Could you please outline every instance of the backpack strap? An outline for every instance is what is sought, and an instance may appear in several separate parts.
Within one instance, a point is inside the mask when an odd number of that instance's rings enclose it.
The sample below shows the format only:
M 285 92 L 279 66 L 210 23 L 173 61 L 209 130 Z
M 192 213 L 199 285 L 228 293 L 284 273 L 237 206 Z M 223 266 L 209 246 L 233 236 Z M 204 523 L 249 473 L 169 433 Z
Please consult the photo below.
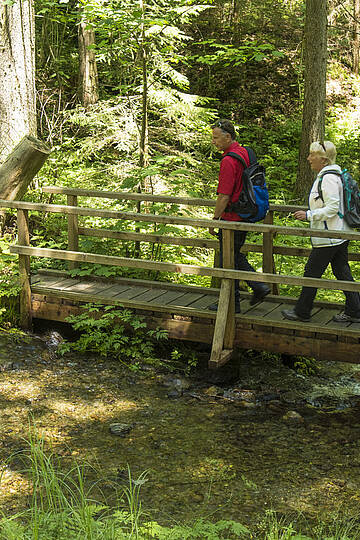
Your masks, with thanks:
M 324 203 L 322 188 L 322 183 L 323 177 L 327 174 L 335 174 L 340 177 L 341 177 L 341 172 L 340 172 L 337 170 L 326 170 L 320 175 L 318 183 L 318 190 L 319 196 Z
M 239 161 L 243 164 L 244 169 L 248 167 L 248 166 L 243 157 L 242 157 L 238 154 L 234 152 L 228 152 L 224 157 L 228 156 L 233 157 Z

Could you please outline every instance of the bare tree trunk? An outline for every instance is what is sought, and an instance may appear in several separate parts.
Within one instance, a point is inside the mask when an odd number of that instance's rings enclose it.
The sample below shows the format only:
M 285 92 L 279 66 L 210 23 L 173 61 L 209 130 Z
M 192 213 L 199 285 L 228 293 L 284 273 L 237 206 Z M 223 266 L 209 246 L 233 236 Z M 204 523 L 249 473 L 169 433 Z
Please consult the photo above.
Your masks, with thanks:
M 29 184 L 40 169 L 50 154 L 50 149 L 40 141 L 30 136 L 25 136 L 13 150 L 4 162 L 0 167 L 0 198 L 7 200 L 19 200 L 24 194 Z
M 80 60 L 79 73 L 79 97 L 82 105 L 86 108 L 93 104 L 97 103 L 99 98 L 98 89 L 98 79 L 96 59 L 94 49 L 92 48 L 95 44 L 95 33 L 92 27 L 90 26 L 82 9 L 80 8 L 79 12 L 80 16 L 80 22 L 78 26 L 79 62 Z
M 313 177 L 307 159 L 310 144 L 317 140 L 323 141 L 325 128 L 326 84 L 327 50 L 327 0 L 306 0 L 306 14 L 304 34 L 304 96 L 302 122 L 302 131 L 299 154 L 298 173 L 296 185 L 296 190 L 299 195 L 306 195 L 312 183 Z
M 35 86 L 35 69 L 34 18 L 33 0 L 19 0 L 13 3 L 0 2 L 0 71 L 1 75 L 0 96 L 0 162 L 4 160 L 11 150 L 25 135 L 29 134 L 36 137 L 36 109 Z
M 359 35 L 360 31 L 360 0 L 354 0 L 354 17 L 353 32 L 354 36 L 353 43 L 353 71 L 357 76 L 359 73 L 359 59 L 360 37 Z

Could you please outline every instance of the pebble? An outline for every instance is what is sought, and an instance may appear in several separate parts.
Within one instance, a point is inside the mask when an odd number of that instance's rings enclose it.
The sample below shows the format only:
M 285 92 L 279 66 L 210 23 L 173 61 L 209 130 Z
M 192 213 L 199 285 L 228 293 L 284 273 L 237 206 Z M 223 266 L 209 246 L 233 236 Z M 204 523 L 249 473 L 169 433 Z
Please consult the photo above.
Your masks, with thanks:
M 117 436 L 124 437 L 129 434 L 132 429 L 134 426 L 133 424 L 115 423 L 111 424 L 110 423 L 109 429 L 110 433 Z
M 215 396 L 219 394 L 219 389 L 215 386 L 211 386 L 204 390 L 204 393 L 209 396 Z
M 295 424 L 298 423 L 303 423 L 304 421 L 303 417 L 297 412 L 295 411 L 288 411 L 287 413 L 283 415 L 282 420 L 286 422 Z

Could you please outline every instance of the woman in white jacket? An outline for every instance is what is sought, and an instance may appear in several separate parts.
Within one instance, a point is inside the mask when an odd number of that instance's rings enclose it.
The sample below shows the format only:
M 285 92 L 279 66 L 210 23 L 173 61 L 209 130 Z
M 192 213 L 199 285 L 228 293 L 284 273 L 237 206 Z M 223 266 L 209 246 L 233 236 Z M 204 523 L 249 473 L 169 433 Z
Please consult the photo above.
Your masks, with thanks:
M 330 172 L 326 175 L 326 170 L 332 171 L 337 170 L 341 173 L 341 168 L 335 164 L 336 149 L 333 143 L 327 140 L 323 143 L 315 142 L 311 144 L 308 158 L 311 168 L 317 175 L 309 195 L 309 211 L 295 211 L 294 218 L 301 220 L 308 220 L 312 229 L 347 231 L 351 229 L 339 214 L 343 215 L 343 189 L 340 177 L 336 174 Z M 347 281 L 354 281 L 348 261 L 348 247 L 349 241 L 341 239 L 313 237 L 311 239 L 313 248 L 305 267 L 304 277 L 321 278 L 330 262 L 334 274 L 337 279 Z M 303 287 L 301 294 L 293 310 L 283 310 L 282 313 L 285 318 L 291 320 L 309 322 L 317 288 Z M 344 312 L 334 316 L 333 321 L 341 323 L 360 322 L 360 298 L 359 293 L 344 291 L 346 299 Z M 319 190 L 319 182 L 321 182 L 321 187 Z

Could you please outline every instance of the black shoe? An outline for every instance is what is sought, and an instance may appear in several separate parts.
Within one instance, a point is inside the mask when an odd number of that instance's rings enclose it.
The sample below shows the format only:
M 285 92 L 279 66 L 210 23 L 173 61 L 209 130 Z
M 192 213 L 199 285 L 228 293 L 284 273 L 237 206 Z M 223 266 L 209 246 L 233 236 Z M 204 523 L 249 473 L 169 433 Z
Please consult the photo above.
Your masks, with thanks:
M 360 322 L 360 318 L 351 316 L 344 313 L 339 313 L 341 314 L 334 315 L 332 319 L 334 322 L 343 323 L 358 323 Z
M 210 304 L 207 309 L 211 310 L 212 311 L 217 311 L 218 307 L 218 302 L 217 302 Z
M 308 322 L 310 321 L 310 317 L 303 317 L 296 314 L 294 310 L 282 310 L 281 312 L 284 317 L 289 320 L 294 321 Z
M 251 306 L 256 304 L 260 302 L 271 292 L 269 287 L 265 285 L 263 285 L 261 289 L 259 288 L 258 290 L 254 291 L 252 296 L 250 300 L 250 304 Z

